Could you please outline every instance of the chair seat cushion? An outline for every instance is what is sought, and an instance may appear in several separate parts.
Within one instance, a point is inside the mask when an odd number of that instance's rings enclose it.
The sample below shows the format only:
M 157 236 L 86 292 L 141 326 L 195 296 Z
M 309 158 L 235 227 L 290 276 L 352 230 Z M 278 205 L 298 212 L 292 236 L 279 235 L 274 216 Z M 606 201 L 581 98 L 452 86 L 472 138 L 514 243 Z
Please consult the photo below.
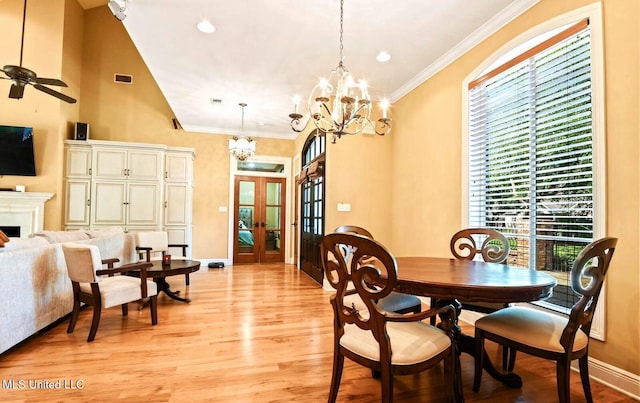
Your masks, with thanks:
M 451 346 L 451 339 L 440 329 L 422 322 L 387 322 L 387 330 L 391 344 L 392 358 L 392 365 L 410 365 L 424 361 L 442 352 Z M 341 346 L 354 353 L 375 361 L 379 361 L 379 345 L 370 331 L 361 329 L 354 325 L 346 325 L 344 334 L 339 341 Z
M 141 293 L 140 278 L 122 275 L 104 278 L 99 282 L 99 286 L 103 308 L 107 308 L 118 305 L 141 299 Z M 147 296 L 150 297 L 157 294 L 157 284 L 151 280 L 147 280 Z M 92 293 L 90 283 L 80 283 L 81 292 Z
M 391 312 L 395 312 L 410 308 L 417 306 L 420 306 L 421 302 L 417 296 L 395 292 L 391 292 L 388 296 L 378 301 L 378 306 L 383 310 Z
M 561 353 L 565 350 L 559 342 L 564 329 L 567 325 L 568 319 L 561 316 L 526 307 L 515 306 L 502 309 L 478 319 L 475 323 L 476 328 L 501 336 L 519 343 L 543 350 Z M 588 338 L 582 331 L 578 329 L 572 350 L 577 351 L 587 346 Z

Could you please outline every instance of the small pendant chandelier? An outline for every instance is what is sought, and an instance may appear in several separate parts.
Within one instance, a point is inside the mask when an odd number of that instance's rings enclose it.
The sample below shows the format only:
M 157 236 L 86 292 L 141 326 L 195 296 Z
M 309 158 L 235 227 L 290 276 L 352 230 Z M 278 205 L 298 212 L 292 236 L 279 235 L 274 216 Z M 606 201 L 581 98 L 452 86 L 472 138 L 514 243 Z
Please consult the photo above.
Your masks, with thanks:
M 229 139 L 229 150 L 232 156 L 233 156 L 239 161 L 244 161 L 254 155 L 256 150 L 256 142 L 249 137 L 243 136 L 235 136 L 231 139 Z M 242 120 L 241 133 L 244 133 L 244 108 L 248 105 L 245 103 L 239 103 L 242 109 Z
M 384 99 L 379 102 L 382 112 L 382 117 L 377 120 L 378 126 L 370 119 L 372 102 L 367 89 L 367 84 L 363 79 L 356 82 L 343 64 L 343 12 L 344 0 L 340 1 L 340 59 L 337 67 L 332 70 L 328 79 L 322 78 L 312 90 L 308 100 L 309 118 L 303 125 L 301 121 L 303 115 L 298 112 L 300 97 L 296 96 L 294 100 L 294 113 L 288 114 L 291 119 L 290 126 L 296 133 L 304 130 L 311 119 L 317 128 L 324 133 L 332 135 L 332 144 L 343 135 L 353 135 L 361 133 L 368 125 L 379 135 L 388 134 L 391 129 L 391 119 L 387 117 L 388 100 Z

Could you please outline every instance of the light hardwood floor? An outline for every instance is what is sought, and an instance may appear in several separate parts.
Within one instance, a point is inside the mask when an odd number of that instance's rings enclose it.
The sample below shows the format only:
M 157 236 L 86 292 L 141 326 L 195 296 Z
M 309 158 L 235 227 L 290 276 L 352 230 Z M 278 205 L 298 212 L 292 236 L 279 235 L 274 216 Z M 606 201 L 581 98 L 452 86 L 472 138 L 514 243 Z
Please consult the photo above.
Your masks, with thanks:
M 148 308 L 138 312 L 135 306 L 130 307 L 129 316 L 123 320 L 119 307 L 104 310 L 95 342 L 86 343 L 91 317 L 89 308 L 82 312 L 74 333 L 66 334 L 67 320 L 0 355 L 1 402 L 83 402 L 87 401 L 186 402 L 326 402 L 330 382 L 332 361 L 332 312 L 328 301 L 329 295 L 291 265 L 271 264 L 238 266 L 200 271 L 191 275 L 191 284 L 186 293 L 193 301 L 188 305 L 160 295 L 157 326 L 151 326 Z M 523 376 L 524 386 L 520 389 L 510 389 L 485 375 L 479 394 L 471 390 L 473 371 L 472 358 L 463 354 L 462 363 L 465 398 L 467 402 L 557 402 L 554 363 L 519 354 L 515 371 Z M 396 377 L 394 398 L 399 402 L 443 402 L 441 366 L 417 375 Z M 373 402 L 381 400 L 379 382 L 371 378 L 369 370 L 346 360 L 338 401 Z M 596 402 L 630 402 L 630 398 L 592 380 L 593 395 Z M 574 403 L 585 401 L 578 374 L 571 373 L 571 398 Z M 183 275 L 170 279 L 174 289 L 185 289 Z M 492 344 L 490 353 L 495 361 L 499 359 L 499 352 Z M 51 383 L 52 389 L 45 389 L 42 380 Z M 10 380 L 14 380 L 14 389 L 9 388 Z M 464 326 L 465 331 L 472 332 L 471 326 Z M 42 382 L 35 388 L 34 381 Z

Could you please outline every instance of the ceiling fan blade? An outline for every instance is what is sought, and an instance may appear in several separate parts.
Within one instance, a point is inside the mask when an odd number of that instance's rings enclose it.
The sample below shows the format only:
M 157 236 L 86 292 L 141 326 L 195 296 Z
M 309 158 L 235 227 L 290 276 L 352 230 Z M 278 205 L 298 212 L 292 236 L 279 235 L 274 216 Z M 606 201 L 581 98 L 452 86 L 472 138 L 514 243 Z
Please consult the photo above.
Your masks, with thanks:
M 37 77 L 34 81 L 36 83 L 46 85 L 51 85 L 56 86 L 67 87 L 66 83 L 58 79 L 46 78 Z
M 33 84 L 34 88 L 53 96 L 66 102 L 71 103 L 76 103 L 75 99 L 68 96 L 59 92 L 39 84 Z
M 23 97 L 25 86 L 24 84 L 20 85 L 21 84 L 15 84 L 15 83 L 11 85 L 9 94 L 9 98 L 15 99 L 19 99 L 23 98 Z

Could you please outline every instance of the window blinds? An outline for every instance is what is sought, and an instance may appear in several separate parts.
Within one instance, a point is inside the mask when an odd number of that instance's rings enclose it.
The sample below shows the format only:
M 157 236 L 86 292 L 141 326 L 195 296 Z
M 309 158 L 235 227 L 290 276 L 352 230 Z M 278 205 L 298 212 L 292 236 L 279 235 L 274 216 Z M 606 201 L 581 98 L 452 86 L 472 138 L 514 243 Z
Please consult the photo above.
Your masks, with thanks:
M 503 231 L 507 228 L 517 228 L 517 235 L 538 239 L 547 239 L 589 242 L 593 237 L 593 182 L 590 39 L 588 21 L 584 20 L 492 71 L 470 84 L 469 95 L 469 213 L 470 225 L 494 228 Z

